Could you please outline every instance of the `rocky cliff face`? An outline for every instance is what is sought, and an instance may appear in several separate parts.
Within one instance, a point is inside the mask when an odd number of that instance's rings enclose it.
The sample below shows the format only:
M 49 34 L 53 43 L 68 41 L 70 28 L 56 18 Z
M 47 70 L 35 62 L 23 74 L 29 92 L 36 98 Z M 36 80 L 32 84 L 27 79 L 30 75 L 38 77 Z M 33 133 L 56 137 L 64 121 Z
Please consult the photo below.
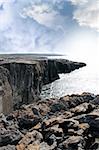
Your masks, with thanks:
M 77 63 L 65 60 L 47 60 L 49 59 L 41 60 L 34 60 L 14 59 L 16 60 L 9 59 L 11 60 L 6 59 L 2 59 L 0 62 L 0 78 L 1 84 L 4 90 L 2 102 L 0 102 L 3 106 L 0 111 L 0 112 L 4 111 L 3 109 L 4 107 L 6 112 L 9 112 L 9 108 L 6 109 L 7 106 L 8 108 L 9 104 L 11 108 L 13 107 L 14 109 L 18 108 L 23 104 L 28 104 L 39 99 L 39 95 L 41 91 L 42 87 L 42 85 L 53 82 L 54 81 L 59 78 L 59 77 L 58 73 L 62 73 L 71 72 L 71 71 L 79 68 L 85 66 L 85 64 L 83 63 Z
M 38 68 L 38 64 L 31 64 L 19 63 L 13 62 L 15 63 L 11 63 L 3 64 L 3 67 L 7 69 L 8 70 L 9 70 L 11 81 L 10 79 L 10 84 L 12 88 L 13 104 L 15 109 L 19 107 L 19 106 L 23 104 L 27 104 L 31 103 L 35 98 L 35 101 L 40 93 L 41 87 L 42 82 L 41 84 L 41 71 L 39 67 Z
M 10 75 L 8 70 L 2 67 L 0 67 L 0 114 L 2 112 L 7 113 L 11 112 L 13 107 L 12 105 L 13 103 L 12 98 L 13 100 L 12 95 L 12 90 L 10 82 Z

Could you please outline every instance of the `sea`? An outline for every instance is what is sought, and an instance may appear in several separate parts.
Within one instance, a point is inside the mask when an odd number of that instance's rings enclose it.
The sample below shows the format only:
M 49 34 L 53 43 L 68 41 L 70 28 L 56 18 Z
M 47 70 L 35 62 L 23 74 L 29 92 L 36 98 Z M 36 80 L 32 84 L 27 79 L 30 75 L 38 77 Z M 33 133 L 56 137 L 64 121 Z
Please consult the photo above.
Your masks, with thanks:
M 41 98 L 47 99 L 48 98 L 58 98 L 62 97 L 66 95 L 77 94 L 83 94 L 81 93 L 86 92 L 94 94 L 99 94 L 99 62 L 98 55 L 91 55 L 89 52 L 89 57 L 81 57 L 81 59 L 78 55 L 78 57 L 74 57 L 74 54 L 73 57 L 68 55 L 62 56 L 51 56 L 49 57 L 50 59 L 59 58 L 67 59 L 75 61 L 83 62 L 87 64 L 87 66 L 76 70 L 70 73 L 63 74 L 59 74 L 60 77 L 61 78 L 55 81 L 50 84 L 43 86 L 41 94 Z
M 83 54 L 83 51 L 78 53 L 79 52 L 70 52 L 65 55 L 55 54 L 17 54 L 1 55 L 1 57 L 14 59 L 17 58 L 23 58 L 40 59 L 38 58 L 43 59 L 46 57 L 50 59 L 66 59 L 78 62 L 82 62 L 86 63 L 86 67 L 81 68 L 71 72 L 72 73 L 60 74 L 59 75 L 60 79 L 59 79 L 55 81 L 50 84 L 44 85 L 42 89 L 41 96 L 42 99 L 53 98 L 58 98 L 62 97 L 66 95 L 77 94 L 81 94 L 84 92 L 86 92 L 94 94 L 99 94 L 99 58 L 99 51 L 93 50 L 94 51 L 86 50 Z

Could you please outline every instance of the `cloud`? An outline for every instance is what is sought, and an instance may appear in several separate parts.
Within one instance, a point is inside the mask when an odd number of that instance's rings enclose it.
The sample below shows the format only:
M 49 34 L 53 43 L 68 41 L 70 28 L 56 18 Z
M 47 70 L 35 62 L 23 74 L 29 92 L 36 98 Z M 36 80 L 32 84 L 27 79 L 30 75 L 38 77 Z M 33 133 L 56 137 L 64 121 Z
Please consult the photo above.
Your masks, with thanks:
M 40 52 L 44 53 L 53 52 L 59 53 L 56 49 L 60 43 L 62 43 L 64 48 L 64 43 L 61 41 L 64 41 L 64 37 L 66 39 L 65 43 L 68 43 L 68 36 L 71 36 L 71 34 L 75 29 L 74 25 L 76 20 L 81 26 L 87 26 L 92 28 L 96 28 L 98 30 L 97 22 L 96 20 L 98 16 L 97 14 L 98 8 L 97 4 L 93 1 L 97 1 L 98 0 L 91 1 L 93 0 L 39 0 L 1 0 L 0 3 L 0 53 L 6 52 L 5 53 L 11 52 L 9 53 L 36 52 Z M 61 53 L 61 46 L 59 52 Z M 74 9 L 73 5 L 75 5 Z M 72 19 L 72 15 L 73 13 L 73 17 Z M 93 8 L 93 13 L 92 11 Z
M 95 1 L 91 0 L 69 0 L 73 3 L 72 4 L 77 6 L 76 9 L 73 14 L 73 19 L 74 19 L 78 22 L 80 26 L 86 26 L 94 29 L 98 31 L 99 31 L 99 0 L 93 0 Z
M 30 18 L 35 20 L 36 21 L 40 24 L 45 26 L 49 28 L 53 28 L 51 29 L 56 30 L 59 28 L 63 28 L 61 27 L 65 24 L 63 23 L 66 22 L 66 16 L 64 16 L 64 17 L 60 15 L 59 11 L 55 9 L 53 3 L 36 3 L 31 6 L 24 8 L 23 11 L 22 16 L 25 17 L 30 17 Z
M 88 0 L 67 0 L 69 1 L 74 5 L 82 5 L 88 2 Z
M 7 52 L 5 53 L 13 52 L 11 53 L 24 52 L 52 52 L 52 48 L 53 50 L 55 46 L 62 38 L 63 32 L 63 28 L 64 22 L 63 24 L 64 19 L 63 18 L 60 14 L 55 8 L 56 3 L 55 1 L 51 2 L 38 0 L 38 2 L 35 0 L 14 0 L 12 1 L 10 0 L 5 1 L 7 2 L 3 1 L 0 4 L 3 8 L 0 12 L 0 52 Z
M 48 27 L 53 27 L 53 25 L 55 21 L 56 20 L 57 20 L 58 11 L 57 13 L 56 11 L 51 8 L 53 7 L 51 7 L 47 4 L 42 4 L 44 3 L 40 4 L 35 4 L 27 8 L 24 8 L 23 12 L 23 16 L 25 17 L 29 17 L 37 21 L 38 23 Z
M 4 30 L 8 28 L 10 25 L 12 21 L 11 13 L 10 8 L 10 6 L 9 5 L 5 3 L 6 4 L 1 3 L 0 6 L 1 6 L 0 13 L 0 30 Z

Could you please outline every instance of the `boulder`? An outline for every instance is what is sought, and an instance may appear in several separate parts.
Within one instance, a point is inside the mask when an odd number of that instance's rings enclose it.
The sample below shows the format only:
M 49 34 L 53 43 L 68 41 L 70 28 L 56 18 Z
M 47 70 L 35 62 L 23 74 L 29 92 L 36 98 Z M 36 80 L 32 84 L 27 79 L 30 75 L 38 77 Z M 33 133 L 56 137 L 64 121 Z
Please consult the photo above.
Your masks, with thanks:
M 10 130 L 11 129 L 5 130 L 7 129 L 4 128 L 0 129 L 0 146 L 5 146 L 9 144 L 11 145 L 15 145 L 19 142 L 22 137 L 22 135 L 20 131 L 16 129 Z
M 64 142 L 59 145 L 59 149 L 60 148 L 63 150 L 75 150 L 73 149 L 78 150 L 83 150 L 85 145 L 84 138 L 83 140 L 82 136 L 71 136 L 64 141 Z
M 77 106 L 76 107 L 71 109 L 70 111 L 74 113 L 76 115 L 85 113 L 89 113 L 90 112 L 94 109 L 95 109 L 95 105 L 93 105 L 90 103 L 85 103 L 81 104 Z
M 1 147 L 0 146 L 0 150 L 16 150 L 16 149 L 15 145 L 9 145 Z
M 29 148 L 34 146 L 34 145 L 38 145 L 42 142 L 43 138 L 42 134 L 39 132 L 35 130 L 31 132 L 28 132 L 20 141 L 17 146 L 16 145 L 17 150 L 23 150 L 27 148 L 27 146 L 29 150 L 31 149 Z M 31 146 L 30 147 L 30 145 L 31 145 Z M 36 147 L 37 146 L 35 146 L 35 147 Z

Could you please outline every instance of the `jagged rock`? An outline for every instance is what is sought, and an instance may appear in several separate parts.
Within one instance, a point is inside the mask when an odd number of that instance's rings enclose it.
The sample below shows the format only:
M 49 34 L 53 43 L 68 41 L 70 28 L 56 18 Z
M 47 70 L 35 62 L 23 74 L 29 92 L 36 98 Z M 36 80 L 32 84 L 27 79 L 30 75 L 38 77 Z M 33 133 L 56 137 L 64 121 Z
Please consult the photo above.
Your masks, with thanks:
M 30 144 L 30 146 L 29 144 L 25 150 L 40 150 L 40 145 L 34 144 Z
M 1 147 L 0 146 L 0 150 L 16 150 L 16 149 L 15 145 L 9 145 Z
M 42 141 L 43 140 L 43 137 L 41 133 L 35 130 L 34 130 L 35 131 L 29 132 L 22 138 L 22 140 L 19 142 L 19 144 L 16 146 L 17 147 L 17 150 L 23 150 L 26 149 L 26 148 L 30 150 L 29 146 L 30 147 L 30 144 L 32 146 L 36 144 L 36 145 L 39 145 Z M 27 147 L 28 147 L 28 148 Z
M 59 124 L 59 127 L 62 128 L 64 133 L 67 134 L 68 134 L 68 130 L 69 128 L 72 129 L 78 129 L 79 123 L 77 120 L 71 119 L 64 119 L 66 120 L 62 120 Z
M 42 124 L 42 129 L 45 129 L 54 125 L 58 124 L 64 120 L 62 117 L 63 116 L 58 116 L 60 117 L 53 117 L 47 120 L 45 119 Z
M 18 120 L 18 124 L 21 129 L 29 129 L 35 126 L 39 123 L 41 119 L 39 118 L 30 119 L 26 118 L 21 118 L 19 119 Z
M 51 111 L 54 113 L 58 111 L 65 110 L 66 110 L 66 106 L 60 102 L 61 103 L 54 103 L 51 107 Z
M 94 108 L 95 110 L 95 105 L 93 105 L 89 103 L 85 103 L 81 104 L 77 106 L 76 107 L 71 109 L 70 111 L 74 113 L 75 115 L 78 114 L 88 113 L 92 111 Z
M 22 136 L 21 132 L 16 129 L 10 130 L 8 129 L 7 131 L 5 128 L 1 128 L 3 129 L 0 129 L 0 146 L 5 146 L 9 144 L 13 145 L 18 143 L 22 137 Z
M 87 66 L 83 63 L 78 63 L 76 62 L 72 63 L 72 61 L 70 61 L 63 59 L 58 60 L 60 59 L 56 60 L 56 64 L 58 72 L 59 73 L 69 73 L 74 70 L 77 69 L 79 69 L 81 67 Z
M 73 149 L 78 150 L 82 150 L 84 148 L 85 144 L 84 139 L 80 136 L 71 136 L 65 140 L 65 141 L 58 146 L 61 148 L 63 149 L 61 150 L 75 150 Z
M 21 145 L 18 147 L 17 145 L 16 149 L 19 150 L 53 150 L 54 149 L 54 145 L 53 147 L 50 147 L 47 143 L 43 142 L 40 144 L 29 144 L 26 148 L 22 145 Z
M 69 95 L 62 98 L 61 97 L 61 102 L 60 99 L 52 99 L 42 100 L 38 102 L 35 102 L 32 104 L 22 106 L 20 110 L 17 110 L 6 116 L 6 115 L 1 114 L 0 117 L 0 148 L 8 148 L 8 144 L 12 145 L 12 149 L 15 148 L 15 150 L 90 150 L 98 150 L 99 144 L 99 140 L 95 140 L 99 138 L 99 108 L 97 104 L 93 104 L 93 102 L 98 96 L 93 95 L 88 93 L 84 93 L 80 95 L 73 95 L 69 96 Z M 63 104 L 63 106 L 66 106 L 66 109 L 62 108 L 59 104 Z M 55 107 L 52 112 L 53 105 Z M 71 105 L 71 100 L 73 103 L 73 105 Z M 74 108 L 71 107 L 74 106 Z
M 88 148 L 91 150 L 98 150 L 99 148 L 99 143 L 95 143 L 93 144 Z
M 88 123 L 83 123 L 79 124 L 78 128 L 77 135 L 87 135 L 89 132 L 90 127 Z
M 93 103 L 95 105 L 99 105 L 99 95 L 98 95 L 90 102 Z
M 45 130 L 47 133 L 50 132 L 50 134 L 53 134 L 57 137 L 62 137 L 63 133 L 63 131 L 61 127 L 60 129 L 58 124 L 56 125 L 55 125 Z
M 73 94 L 70 96 L 68 95 L 61 98 L 60 99 L 61 102 L 65 105 L 65 109 L 69 110 L 70 108 L 74 108 L 79 105 L 86 102 L 88 103 L 94 99 L 95 97 L 95 96 L 89 93 L 84 93 L 80 95 Z
M 83 136 L 84 134 L 84 136 L 88 134 L 89 132 L 89 130 L 90 126 L 86 123 L 81 123 L 83 124 L 79 124 L 78 127 L 79 128 L 68 128 L 67 134 L 73 136 L 73 135 L 78 136 Z
M 56 143 L 52 143 L 54 144 L 50 146 L 45 142 L 42 142 L 40 145 L 40 150 L 53 150 L 57 147 Z
M 55 150 L 53 149 L 57 146 L 55 145 L 56 146 L 52 145 L 54 146 L 50 146 L 45 142 L 40 143 L 42 144 L 31 144 L 27 146 L 28 147 L 24 149 L 24 150 Z M 17 149 L 18 150 L 23 150 L 23 149 Z
M 89 124 L 90 128 L 90 132 L 92 133 L 93 137 L 96 136 L 94 137 L 99 137 L 99 109 L 95 109 L 95 110 L 88 114 L 80 115 L 75 117 L 73 117 L 81 123 L 85 123 Z
M 38 102 L 37 106 L 39 110 L 39 113 L 43 116 L 47 114 L 49 111 L 50 113 L 50 108 L 49 104 L 45 101 L 42 101 Z

